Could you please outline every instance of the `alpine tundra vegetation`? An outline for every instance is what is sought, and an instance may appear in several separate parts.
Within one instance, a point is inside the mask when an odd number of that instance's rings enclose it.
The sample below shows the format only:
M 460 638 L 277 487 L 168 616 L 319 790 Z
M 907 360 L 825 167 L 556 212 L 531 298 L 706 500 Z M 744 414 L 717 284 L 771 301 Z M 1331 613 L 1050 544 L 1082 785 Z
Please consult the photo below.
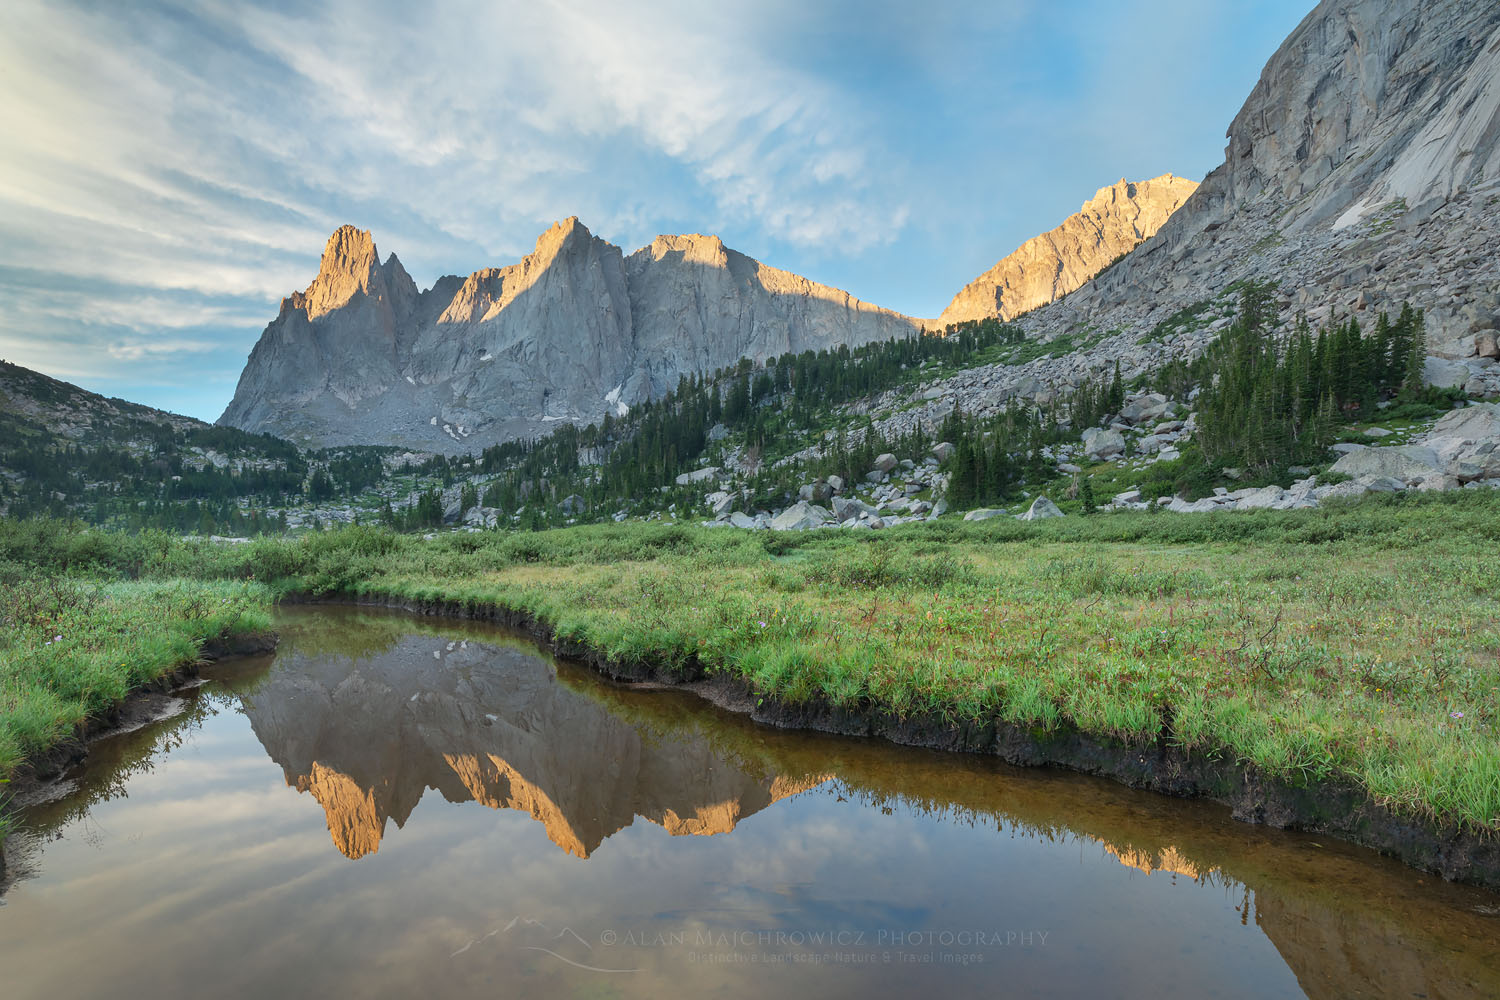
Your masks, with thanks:
M 214 423 L 102 395 L 19 364 L 0 360 L 0 853 L 71 826 L 28 820 L 58 801 L 92 806 L 126 797 L 127 778 L 90 786 L 90 747 L 104 734 L 147 729 L 186 712 L 195 727 L 225 706 L 282 769 L 224 810 L 251 818 L 311 795 L 342 858 L 385 873 L 419 867 L 387 844 L 427 790 L 539 819 L 553 844 L 594 865 L 605 839 L 674 835 L 728 834 L 842 779 L 839 751 L 807 774 L 754 770 L 759 736 L 705 737 L 724 720 L 702 705 L 663 711 L 693 718 L 690 753 L 674 751 L 682 727 L 621 703 L 622 693 L 683 689 L 760 724 L 975 754 L 920 759 L 935 772 L 970 774 L 981 754 L 1012 764 L 1052 766 L 1186 799 L 1260 826 L 1300 832 L 1275 850 L 1324 852 L 1369 877 L 1460 881 L 1469 929 L 1500 887 L 1500 5 L 1492 0 L 1321 0 L 1275 50 L 1228 128 L 1223 162 L 1196 183 L 1153 167 L 1113 184 L 979 273 L 1021 233 L 976 254 L 918 317 L 739 253 L 745 212 L 775 224 L 772 252 L 822 240 L 843 263 L 898 237 L 906 208 L 854 240 L 881 158 L 808 109 L 823 100 L 802 73 L 771 80 L 753 127 L 713 155 L 681 158 L 700 107 L 673 104 L 652 149 L 719 195 L 714 234 L 649 234 L 680 223 L 687 200 L 651 216 L 639 196 L 584 200 L 608 240 L 572 216 L 551 225 L 551 194 L 494 182 L 528 210 L 524 242 L 494 238 L 476 205 L 424 205 L 328 229 L 371 203 L 381 157 L 339 156 L 339 196 L 314 210 L 301 183 L 258 199 L 240 181 L 191 179 L 270 213 L 246 243 L 304 242 L 295 268 L 221 269 L 224 283 L 265 290 L 239 332 L 254 343 Z M 524 655 L 440 631 L 356 622 L 379 652 L 313 640 L 344 612 L 302 604 L 352 604 L 492 622 L 528 633 Z M 591 952 L 605 918 L 574 898 L 577 914 L 476 912 L 474 939 L 445 913 L 422 932 L 453 960 L 558 920 Z M 818 197 L 797 209 L 733 165 L 772 141 L 804 144 L 794 159 Z M 441 123 L 422 161 L 480 131 L 472 101 L 419 114 L 392 95 L 400 113 L 361 125 L 399 146 L 416 119 Z M 320 67 L 279 21 L 256 32 L 255 59 L 277 52 L 360 108 L 376 103 L 351 70 Z M 694 98 L 747 91 L 733 60 L 695 51 Z M 227 857 L 234 884 L 334 886 L 327 871 L 272 875 Z M 1171 852 L 1109 848 L 1122 865 L 1214 878 Z M 163 274 L 135 303 L 173 331 L 180 278 Z M 631 81 L 584 42 L 583 18 L 562 36 L 626 102 Z M 591 136 L 607 121 L 655 122 L 649 109 L 613 105 L 578 115 Z M 207 668 L 211 660 L 273 650 L 284 625 L 295 637 L 275 659 Z M 421 260 L 438 244 L 464 248 L 457 275 Z M 1337 996 L 1353 975 L 1333 971 L 1303 990 Z M 562 766 L 552 751 L 598 731 L 602 738 Z M 157 350 L 122 338 L 104 352 L 117 361 Z M 1411 995 L 1446 995 L 1425 972 L 1401 983 Z M 336 928 L 358 907 L 343 897 L 317 919 Z M 409 835 L 406 846 L 436 843 L 430 811 Z M 1047 225 L 1119 170 L 1114 166 L 1067 199 Z M 114 322 L 93 305 L 74 317 L 80 329 Z M 13 311 L 32 319 L 59 311 L 50 298 Z M 300 141 L 276 148 L 278 161 L 316 153 Z M 544 654 L 592 668 L 586 685 Z M 88 362 L 54 372 L 96 386 Z M 1476 996 L 1500 971 L 1465 972 Z M 1257 925 L 1247 881 L 1238 924 Z M 547 111 L 513 114 L 518 136 Z M 572 159 L 534 154 L 562 177 Z

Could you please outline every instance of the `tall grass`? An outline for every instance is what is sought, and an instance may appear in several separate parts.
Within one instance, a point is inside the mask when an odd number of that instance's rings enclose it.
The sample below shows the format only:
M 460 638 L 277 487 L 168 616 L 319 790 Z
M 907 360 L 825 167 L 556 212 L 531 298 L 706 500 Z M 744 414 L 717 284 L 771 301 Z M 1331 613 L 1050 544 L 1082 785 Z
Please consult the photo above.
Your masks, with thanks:
M 24 580 L 0 583 L 0 777 L 8 777 L 25 758 L 46 750 L 74 732 L 78 725 L 124 698 L 130 691 L 196 659 L 204 641 L 230 634 L 270 628 L 267 590 L 257 585 L 239 582 L 193 580 L 105 581 L 65 577 L 38 571 Z
M 1045 732 L 1067 727 L 1130 745 L 1160 741 L 1299 782 L 1348 781 L 1400 811 L 1500 833 L 1500 615 L 1498 611 L 1500 498 L 1489 491 L 1461 491 L 1312 510 L 1201 515 L 1115 514 L 1041 522 L 940 522 L 875 532 L 754 533 L 676 525 L 591 526 L 540 533 L 443 535 L 429 542 L 363 527 L 234 547 L 147 536 L 124 538 L 62 525 L 0 526 L 0 575 L 65 568 L 95 577 L 188 578 L 253 585 L 249 594 L 334 591 L 520 610 L 610 657 L 739 677 L 766 697 L 968 721 L 1005 720 Z M 37 712 L 46 720 L 50 683 L 36 690 Z

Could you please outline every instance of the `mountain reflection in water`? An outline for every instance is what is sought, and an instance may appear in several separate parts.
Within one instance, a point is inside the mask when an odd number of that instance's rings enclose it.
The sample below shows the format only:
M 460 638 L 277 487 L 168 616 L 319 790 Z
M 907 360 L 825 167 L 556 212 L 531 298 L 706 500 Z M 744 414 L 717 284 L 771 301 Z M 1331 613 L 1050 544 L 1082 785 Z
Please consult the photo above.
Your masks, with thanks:
M 1500 996 L 1500 898 L 1448 884 L 1342 842 L 1237 824 L 1222 807 L 1152 795 L 1078 775 L 754 724 L 684 693 L 618 687 L 494 627 L 340 608 L 286 610 L 276 656 L 218 665 L 177 718 L 98 744 L 61 797 L 25 808 L 14 873 L 0 909 L 0 966 L 12 995 L 191 995 L 210 978 L 221 996 L 322 993 L 450 996 L 686 993 L 899 996 L 930 989 L 1044 996 Z M 657 940 L 728 940 L 753 928 L 756 935 L 823 928 L 869 935 L 848 965 L 796 964 L 812 947 L 773 948 L 769 964 L 712 963 Z M 1019 930 L 1022 946 L 992 947 L 973 965 L 867 964 L 886 928 Z M 595 967 L 633 970 L 604 981 Z
M 675 835 L 710 835 L 731 831 L 740 820 L 785 797 L 827 781 L 829 774 L 782 774 L 719 754 L 702 733 L 656 734 L 609 711 L 603 704 L 559 682 L 551 664 L 526 648 L 402 634 L 377 655 L 352 658 L 288 649 L 264 684 L 242 698 L 243 709 L 268 755 L 284 769 L 288 784 L 312 795 L 323 807 L 335 846 L 352 860 L 377 851 L 389 820 L 401 828 L 429 788 L 453 804 L 472 801 L 492 809 L 518 809 L 544 824 L 551 841 L 570 854 L 586 859 L 604 840 L 640 816 Z

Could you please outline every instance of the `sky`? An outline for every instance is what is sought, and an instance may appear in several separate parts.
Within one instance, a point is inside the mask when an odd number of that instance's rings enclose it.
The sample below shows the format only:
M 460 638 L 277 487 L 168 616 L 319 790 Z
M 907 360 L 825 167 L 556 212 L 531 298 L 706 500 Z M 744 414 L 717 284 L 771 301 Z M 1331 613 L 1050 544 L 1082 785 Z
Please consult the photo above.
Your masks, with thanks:
M 1028 238 L 1053 227 L 1105 185 L 1171 173 L 1199 180 L 1223 161 L 1225 131 L 1277 46 L 1312 6 L 1312 0 L 764 0 L 756 4 L 623 0 L 225 2 L 6 0 L 0 7 L 0 357 L 97 391 L 213 421 L 227 404 L 251 348 L 285 296 L 313 280 L 327 235 L 346 222 L 371 231 L 382 256 L 395 251 L 418 284 L 518 260 L 552 222 L 572 215 L 628 253 L 662 233 L 709 232 L 750 256 L 914 316 L 935 317 L 961 287 Z

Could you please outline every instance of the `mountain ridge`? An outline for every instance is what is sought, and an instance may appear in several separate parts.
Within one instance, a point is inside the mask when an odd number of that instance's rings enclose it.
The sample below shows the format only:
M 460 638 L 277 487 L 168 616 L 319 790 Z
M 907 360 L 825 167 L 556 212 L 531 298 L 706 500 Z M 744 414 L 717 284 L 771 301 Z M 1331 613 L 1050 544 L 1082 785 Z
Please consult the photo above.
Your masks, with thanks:
M 736 362 L 917 335 L 922 322 L 735 252 L 714 235 L 661 236 L 628 256 L 617 246 L 592 234 L 575 215 L 543 231 L 533 252 L 514 264 L 480 269 L 463 278 L 448 275 L 419 291 L 394 254 L 382 263 L 370 232 L 340 226 L 326 244 L 318 274 L 306 290 L 288 296 L 252 351 L 233 399 L 217 422 L 247 430 L 268 431 L 306 445 L 389 444 L 453 454 L 544 432 L 555 422 L 590 423 L 667 392 L 685 375 L 707 372 Z
M 1123 178 L 1114 185 L 1098 189 L 1097 194 L 1055 228 L 1028 240 L 958 292 L 936 322 L 941 327 L 960 322 L 996 317 L 1007 321 L 1069 294 L 1156 233 L 1197 188 L 1198 183 L 1169 174 L 1134 183 Z
M 1500 327 L 1500 286 L 1495 281 L 1500 238 L 1500 6 L 1480 0 L 1322 0 L 1276 50 L 1228 128 L 1225 159 L 1152 237 L 1065 297 L 1014 319 L 1033 341 L 1088 345 L 1021 365 L 985 364 L 922 387 L 923 400 L 877 398 L 870 408 L 899 410 L 876 426 L 887 437 L 908 433 L 915 425 L 936 428 L 957 403 L 970 414 L 993 415 L 1018 401 L 1044 406 L 1118 366 L 1126 380 L 1141 377 L 1172 359 L 1187 361 L 1200 355 L 1231 320 L 1238 288 L 1250 282 L 1266 285 L 1275 325 L 1285 328 L 1305 316 L 1314 327 L 1352 315 L 1367 329 L 1408 304 L 1424 313 L 1429 384 L 1487 399 L 1500 395 L 1500 360 L 1492 355 Z

